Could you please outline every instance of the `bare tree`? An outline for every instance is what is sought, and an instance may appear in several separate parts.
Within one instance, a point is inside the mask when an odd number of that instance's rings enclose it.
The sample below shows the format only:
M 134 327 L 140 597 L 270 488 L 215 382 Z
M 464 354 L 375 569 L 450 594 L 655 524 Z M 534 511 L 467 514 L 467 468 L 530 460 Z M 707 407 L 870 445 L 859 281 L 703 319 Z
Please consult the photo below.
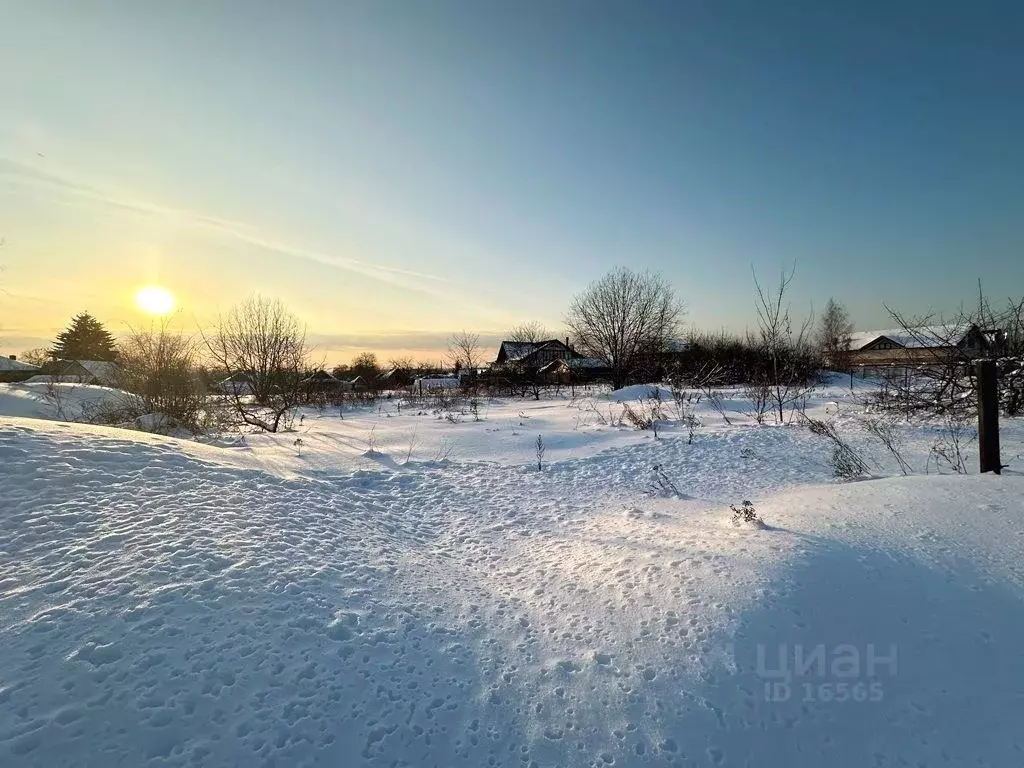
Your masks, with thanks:
M 539 342 L 549 340 L 551 337 L 550 333 L 543 323 L 536 321 L 528 321 L 512 327 L 506 334 L 505 339 L 509 341 L 518 342 Z
M 207 405 L 200 375 L 196 345 L 194 338 L 173 331 L 166 318 L 144 329 L 130 328 L 127 337 L 122 340 L 118 348 L 119 367 L 118 386 L 132 395 L 142 414 L 163 414 L 179 426 L 198 431 Z
M 620 389 L 640 364 L 651 355 L 660 352 L 676 334 L 684 310 L 671 285 L 659 273 L 637 273 L 625 268 L 617 268 L 596 281 L 574 298 L 566 317 L 566 325 L 580 348 L 589 354 L 607 361 L 612 370 L 612 385 Z
M 49 351 L 45 348 L 39 347 L 24 351 L 19 358 L 25 362 L 33 365 L 42 366 L 51 360 Z
M 845 307 L 834 299 L 830 298 L 819 321 L 816 340 L 819 350 L 824 357 L 827 365 L 836 370 L 844 370 L 848 368 L 849 349 L 854 326 Z
M 307 365 L 308 353 L 305 329 L 296 317 L 278 300 L 254 296 L 237 305 L 224 316 L 220 316 L 216 329 L 209 335 L 202 335 L 214 364 L 226 373 L 231 383 L 224 392 L 241 422 L 271 432 L 277 432 L 285 417 L 301 400 L 303 389 L 301 384 Z
M 482 355 L 479 334 L 463 330 L 450 336 L 447 356 L 450 363 L 457 369 L 465 369 L 473 372 L 479 367 Z
M 786 294 L 795 275 L 795 267 L 788 272 L 782 270 L 778 288 L 771 292 L 762 286 L 754 272 L 754 279 L 757 297 L 755 305 L 759 334 L 758 340 L 764 359 L 764 370 L 759 372 L 759 380 L 754 383 L 762 386 L 777 422 L 784 423 L 787 408 L 792 415 L 805 401 L 811 386 L 809 379 L 815 366 L 809 342 L 810 330 L 813 324 L 813 316 L 806 318 L 795 331 Z
M 416 362 L 412 356 L 405 355 L 407 356 L 396 356 L 389 358 L 387 364 L 389 369 L 395 369 L 405 371 L 410 371 L 414 370 L 416 366 Z

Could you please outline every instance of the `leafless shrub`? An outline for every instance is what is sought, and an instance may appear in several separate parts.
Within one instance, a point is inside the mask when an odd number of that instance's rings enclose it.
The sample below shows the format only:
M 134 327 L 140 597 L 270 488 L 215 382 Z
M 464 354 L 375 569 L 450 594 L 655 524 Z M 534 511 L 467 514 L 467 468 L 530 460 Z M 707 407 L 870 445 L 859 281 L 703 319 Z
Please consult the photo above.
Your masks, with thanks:
M 928 465 L 933 462 L 937 472 L 942 465 L 948 467 L 958 474 L 967 474 L 966 466 L 963 455 L 963 449 L 969 441 L 971 436 L 970 421 L 968 417 L 950 412 L 944 415 L 942 426 L 938 435 L 930 447 Z
M 118 387 L 133 396 L 124 410 L 142 410 L 130 418 L 149 413 L 163 414 L 176 425 L 197 433 L 204 430 L 204 417 L 208 411 L 206 394 L 200 377 L 195 341 L 191 337 L 172 331 L 167 320 L 160 320 L 147 329 L 130 328 L 128 336 L 119 344 Z
M 439 443 L 432 460 L 436 462 L 440 462 L 447 461 L 453 453 L 456 446 L 456 442 L 454 439 L 446 438 L 442 438 Z
M 420 440 L 418 434 L 418 427 L 414 427 L 407 437 L 407 446 L 404 463 L 409 464 L 411 460 L 413 453 L 420 445 Z
M 687 443 L 692 445 L 696 430 L 701 426 L 701 421 L 696 415 L 691 412 L 686 414 L 680 422 L 686 427 L 688 436 Z
M 759 527 L 764 527 L 764 524 L 751 501 L 745 499 L 740 506 L 730 505 L 733 515 L 732 521 L 734 525 L 740 525 L 744 524 L 753 525 Z
M 592 399 L 588 399 L 584 410 L 587 412 L 592 413 L 597 421 L 602 425 L 607 425 L 609 420 L 605 417 Z
M 367 448 L 366 453 L 371 455 L 377 453 L 377 442 L 375 433 L 376 425 L 373 425 L 368 432 L 364 440 L 365 444 Z
M 110 400 L 101 400 L 81 403 L 78 420 L 89 423 L 107 425 L 126 425 L 152 412 L 146 409 L 142 402 L 130 394 Z
M 644 409 L 642 402 L 635 408 L 628 403 L 624 403 L 623 406 L 622 418 L 630 423 L 636 430 L 649 430 L 653 427 L 655 420 L 652 412 L 648 409 Z
M 543 471 L 543 460 L 546 450 L 542 435 L 538 435 L 535 444 L 535 451 L 537 463 L 537 468 L 538 472 Z
M 868 474 L 868 466 L 862 457 L 846 442 L 839 436 L 833 424 L 804 415 L 805 423 L 812 433 L 828 440 L 832 447 L 832 463 L 834 475 L 839 478 L 846 479 L 851 479 Z
M 885 447 L 896 460 L 903 475 L 910 475 L 913 470 L 902 454 L 902 437 L 897 426 L 890 416 L 884 415 L 866 416 L 861 419 L 861 423 L 868 432 L 880 440 Z
M 766 416 L 771 406 L 772 392 L 771 387 L 767 380 L 762 378 L 745 386 L 743 391 L 745 399 L 749 402 L 750 406 L 749 415 L 759 424 L 763 424 Z
M 786 296 L 795 274 L 795 268 L 789 272 L 783 271 L 777 288 L 773 291 L 765 290 L 754 274 L 757 299 L 755 306 L 759 332 L 756 338 L 751 335 L 750 342 L 756 345 L 764 359 L 764 366 L 750 381 L 760 398 L 762 389 L 777 424 L 785 423 L 788 415 L 790 422 L 799 410 L 799 404 L 806 401 L 808 392 L 813 388 L 813 372 L 817 367 L 817 360 L 810 343 L 810 332 L 813 322 L 813 316 L 807 318 L 795 330 Z
M 648 492 L 650 495 L 674 498 L 680 498 L 684 496 L 676 484 L 670 479 L 664 469 L 659 465 L 654 465 L 652 472 L 652 477 Z
M 45 402 L 53 406 L 57 419 L 62 420 L 70 420 L 66 407 L 67 401 L 64 388 L 60 386 L 61 382 L 59 376 L 50 376 L 45 381 L 43 398 Z

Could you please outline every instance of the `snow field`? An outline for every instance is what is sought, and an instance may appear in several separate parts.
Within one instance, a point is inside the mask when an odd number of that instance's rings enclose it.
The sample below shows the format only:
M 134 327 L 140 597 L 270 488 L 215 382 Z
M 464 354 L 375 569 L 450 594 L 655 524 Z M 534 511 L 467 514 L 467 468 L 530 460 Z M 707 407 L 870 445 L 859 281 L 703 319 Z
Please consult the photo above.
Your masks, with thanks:
M 491 402 L 483 422 L 452 422 L 414 413 L 307 414 L 298 433 L 247 436 L 231 449 L 113 429 L 6 417 L 0 424 L 0 764 L 20 766 L 607 766 L 1006 766 L 1024 763 L 1021 641 L 1024 637 L 1024 480 L 1020 477 L 909 477 L 836 484 L 823 443 L 803 428 L 726 425 L 705 409 L 692 446 L 682 431 L 669 429 L 662 437 L 581 419 L 565 402 Z M 768 529 L 732 525 L 728 505 L 752 498 Z M 654 465 L 677 483 L 685 498 L 649 496 Z M 464 447 L 457 460 L 433 461 L 429 445 L 445 437 Z M 830 667 L 846 646 L 857 652 L 856 675 L 837 678 Z M 793 654 L 820 647 L 827 666 L 795 672 Z M 403 443 L 412 424 L 427 446 L 407 464 Z M 540 432 L 549 446 L 543 473 L 534 470 L 531 443 Z M 917 464 L 929 436 L 907 431 L 908 455 Z M 820 413 L 845 401 L 838 387 L 811 405 Z M 1005 428 L 1004 454 L 1021 450 L 1017 424 Z M 867 452 L 871 444 L 851 426 L 850 438 Z M 875 651 L 882 662 L 868 676 L 867 657 Z M 876 451 L 879 473 L 897 471 Z M 370 453 L 363 437 L 372 429 L 377 443 Z

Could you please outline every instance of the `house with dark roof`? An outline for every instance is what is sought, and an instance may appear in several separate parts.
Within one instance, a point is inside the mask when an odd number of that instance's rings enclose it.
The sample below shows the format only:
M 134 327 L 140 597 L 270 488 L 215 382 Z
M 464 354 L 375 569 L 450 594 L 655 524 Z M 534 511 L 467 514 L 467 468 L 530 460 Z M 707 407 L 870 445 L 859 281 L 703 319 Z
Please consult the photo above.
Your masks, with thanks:
M 383 372 L 377 376 L 377 380 L 379 388 L 389 390 L 393 390 L 405 388 L 411 385 L 414 378 L 411 371 L 404 368 L 396 367 Z
M 7 357 L 0 357 L 0 382 L 18 382 L 26 380 L 39 372 L 39 366 L 19 361 L 15 355 Z
M 555 360 L 541 367 L 537 372 L 540 377 L 548 383 L 558 383 L 565 384 L 607 377 L 611 375 L 611 368 L 606 361 L 593 357 L 580 356 L 572 358 Z
M 611 372 L 606 361 L 584 355 L 572 348 L 568 340 L 551 339 L 537 342 L 502 341 L 496 360 L 490 366 L 492 374 L 509 377 L 512 382 L 522 375 L 548 383 L 564 383 L 585 381 L 606 376 Z
M 121 377 L 121 368 L 115 363 L 107 361 L 83 360 L 53 360 L 40 367 L 39 374 L 57 380 L 67 382 L 116 387 Z
M 303 379 L 301 383 L 306 397 L 315 399 L 319 396 L 330 396 L 338 393 L 352 390 L 353 386 L 350 382 L 340 379 L 323 369 L 318 369 Z
M 911 365 L 946 362 L 955 357 L 966 361 L 994 352 L 998 331 L 983 331 L 975 324 L 961 323 L 856 332 L 851 335 L 849 346 L 849 363 L 854 366 L 891 365 Z
M 556 339 L 533 342 L 511 341 L 502 341 L 496 360 L 492 363 L 492 367 L 511 369 L 538 369 L 556 360 L 566 360 L 583 357 L 569 346 L 567 338 L 565 342 Z

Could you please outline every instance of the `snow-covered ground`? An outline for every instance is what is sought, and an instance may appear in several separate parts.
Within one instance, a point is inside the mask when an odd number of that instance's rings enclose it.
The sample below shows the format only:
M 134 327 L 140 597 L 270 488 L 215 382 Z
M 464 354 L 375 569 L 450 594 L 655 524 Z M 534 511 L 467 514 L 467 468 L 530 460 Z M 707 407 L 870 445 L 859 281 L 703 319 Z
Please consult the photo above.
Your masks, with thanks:
M 1024 764 L 1024 656 L 1024 478 L 1010 470 L 1001 477 L 938 475 L 927 457 L 935 429 L 907 426 L 901 434 L 914 476 L 900 477 L 894 460 L 856 425 L 850 391 L 837 382 L 811 402 L 811 414 L 833 416 L 879 478 L 844 484 L 833 480 L 829 445 L 802 427 L 756 426 L 732 412 L 728 423 L 702 401 L 692 444 L 684 426 L 665 424 L 658 436 L 616 424 L 622 404 L 645 393 L 485 402 L 473 413 L 446 415 L 392 401 L 353 412 L 307 411 L 293 433 L 241 436 L 227 447 L 67 422 L 0 416 L 0 765 L 77 766 L 648 766 L 1014 766 Z M 1019 422 L 1003 422 L 1003 460 L 1014 466 L 1024 448 Z M 767 526 L 733 525 L 730 506 L 750 499 Z M 682 493 L 653 493 L 657 467 Z M 546 445 L 541 472 L 536 468 L 536 436 Z

